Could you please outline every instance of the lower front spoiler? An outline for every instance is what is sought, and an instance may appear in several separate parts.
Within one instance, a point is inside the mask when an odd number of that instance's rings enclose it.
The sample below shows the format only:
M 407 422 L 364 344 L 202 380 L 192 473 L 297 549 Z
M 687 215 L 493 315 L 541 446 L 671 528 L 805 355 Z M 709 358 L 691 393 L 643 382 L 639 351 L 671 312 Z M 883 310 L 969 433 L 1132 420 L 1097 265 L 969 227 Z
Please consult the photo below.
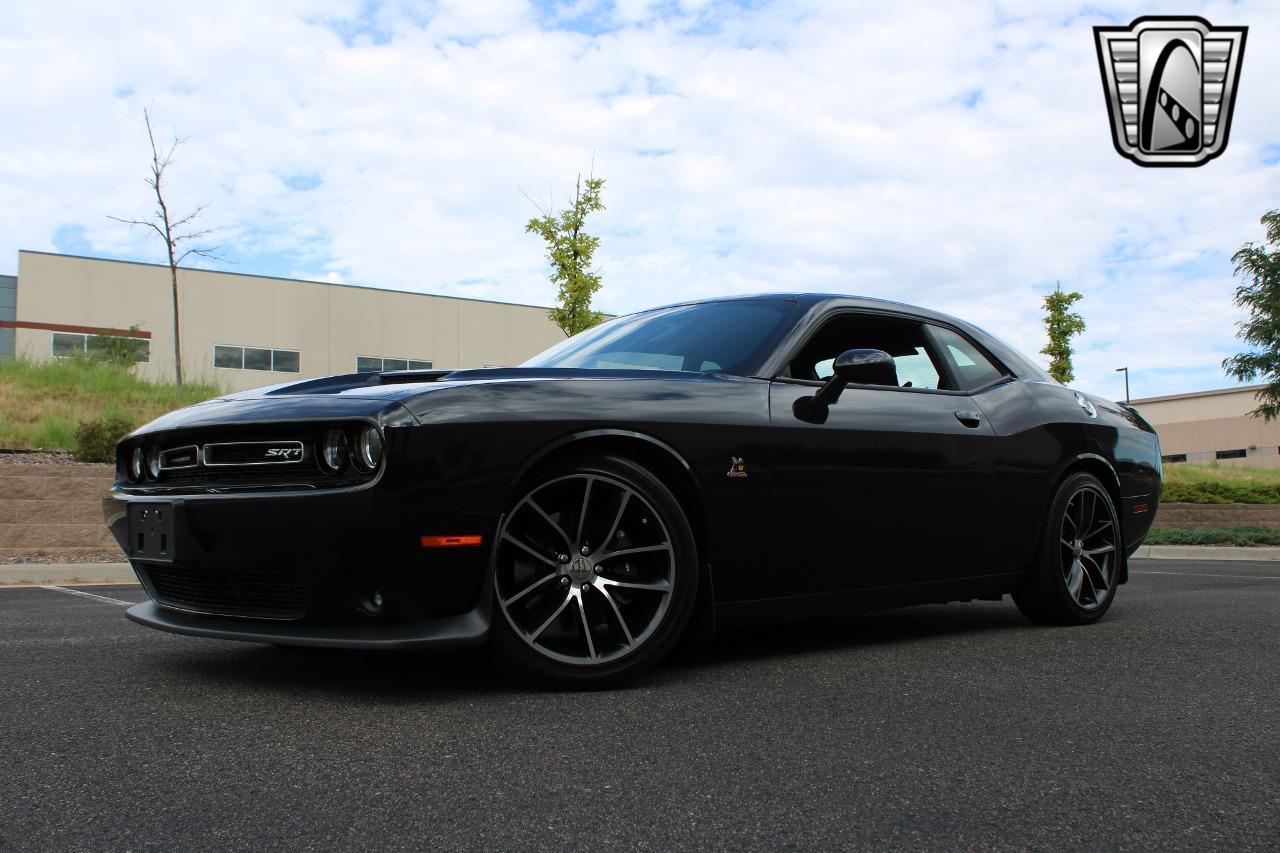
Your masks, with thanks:
M 283 645 L 360 649 L 438 649 L 474 646 L 483 643 L 488 637 L 490 625 L 489 607 L 480 607 L 460 615 L 414 623 L 333 627 L 263 622 L 223 617 L 191 614 L 164 608 L 148 600 L 126 610 L 127 618 L 138 624 L 182 635 Z

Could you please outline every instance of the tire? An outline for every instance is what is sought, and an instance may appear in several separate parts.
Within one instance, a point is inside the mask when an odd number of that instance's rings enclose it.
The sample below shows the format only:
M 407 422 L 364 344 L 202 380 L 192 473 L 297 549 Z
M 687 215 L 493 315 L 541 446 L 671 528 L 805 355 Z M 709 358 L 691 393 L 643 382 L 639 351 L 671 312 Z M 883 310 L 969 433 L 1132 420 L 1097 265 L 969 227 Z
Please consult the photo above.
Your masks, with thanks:
M 1091 474 L 1081 472 L 1069 475 L 1059 487 L 1050 505 L 1035 558 L 1025 585 L 1013 594 L 1014 601 L 1025 616 L 1035 622 L 1058 625 L 1082 625 L 1098 621 L 1112 605 L 1123 560 L 1121 532 L 1114 502 L 1101 482 Z
M 614 686 L 634 677 L 662 659 L 679 640 L 689 622 L 697 595 L 699 557 L 690 524 L 673 493 L 652 473 L 624 456 L 573 457 L 538 469 L 515 489 L 516 498 L 503 518 L 492 556 L 494 611 L 489 648 L 498 666 L 520 678 L 545 686 L 591 689 Z

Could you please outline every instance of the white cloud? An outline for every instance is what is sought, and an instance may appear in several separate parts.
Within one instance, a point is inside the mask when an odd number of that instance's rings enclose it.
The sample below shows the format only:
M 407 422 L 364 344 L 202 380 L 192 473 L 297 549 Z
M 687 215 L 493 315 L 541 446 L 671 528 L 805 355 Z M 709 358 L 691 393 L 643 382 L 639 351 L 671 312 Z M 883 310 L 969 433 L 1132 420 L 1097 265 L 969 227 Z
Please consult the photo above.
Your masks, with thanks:
M 144 4 L 12 2 L 0 27 L 0 107 L 7 120 L 0 142 L 0 260 L 22 248 L 51 249 L 59 227 L 80 226 L 94 253 L 152 259 L 157 248 L 103 217 L 147 211 L 141 108 L 191 137 L 172 173 L 178 207 L 210 202 L 209 222 L 230 225 L 223 237 L 248 273 L 265 264 L 272 273 L 544 304 L 553 298 L 538 242 L 522 230 L 533 209 L 518 191 L 560 202 L 590 163 L 608 180 L 599 264 L 606 281 L 599 307 L 622 312 L 678 298 L 758 290 L 833 290 L 902 299 L 966 316 L 1033 354 L 1043 345 L 1039 301 L 1055 279 L 1083 292 L 1088 331 L 1079 342 L 1078 385 L 1114 396 L 1123 392 L 1115 366 L 1130 366 L 1134 395 L 1190 390 L 1208 381 L 1233 342 L 1231 251 L 1260 234 L 1257 217 L 1280 203 L 1280 8 L 1262 3 L 1210 3 L 1195 11 L 1216 23 L 1251 26 L 1230 149 L 1201 170 L 1143 170 L 1116 156 L 1109 139 L 1090 26 L 1168 10 L 1134 2 L 1083 15 L 1073 3 L 935 4 L 776 2 L 749 9 L 718 1 L 530 4 L 516 0 L 368 5 L 352 2 L 175 4 L 158 17 Z

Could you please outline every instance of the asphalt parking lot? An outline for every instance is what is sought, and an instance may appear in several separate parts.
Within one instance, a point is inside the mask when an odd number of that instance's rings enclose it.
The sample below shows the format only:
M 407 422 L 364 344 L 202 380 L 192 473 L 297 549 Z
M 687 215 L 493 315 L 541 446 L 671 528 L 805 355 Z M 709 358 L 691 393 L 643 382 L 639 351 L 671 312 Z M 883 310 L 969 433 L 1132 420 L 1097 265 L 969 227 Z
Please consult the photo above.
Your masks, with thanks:
M 1007 601 L 917 608 L 851 616 L 847 621 L 736 632 L 682 652 L 633 688 L 579 695 L 532 690 L 498 677 L 478 654 L 439 656 L 289 650 L 163 635 L 125 622 L 120 604 L 143 596 L 137 586 L 80 587 L 94 597 L 38 588 L 0 590 L 0 847 L 7 849 L 244 848 L 717 848 L 1137 848 L 1276 847 L 1280 836 L 1280 563 L 1187 563 L 1135 560 L 1135 574 L 1104 623 L 1085 629 L 1033 628 Z

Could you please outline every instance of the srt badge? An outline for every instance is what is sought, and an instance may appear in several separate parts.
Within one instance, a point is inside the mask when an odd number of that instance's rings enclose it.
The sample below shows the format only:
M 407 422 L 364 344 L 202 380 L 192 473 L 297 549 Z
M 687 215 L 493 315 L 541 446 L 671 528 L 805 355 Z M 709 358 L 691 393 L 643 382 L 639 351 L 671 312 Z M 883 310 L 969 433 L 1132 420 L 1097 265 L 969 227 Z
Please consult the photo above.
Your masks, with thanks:
M 737 477 L 744 478 L 748 476 L 745 469 L 745 464 L 742 457 L 731 457 L 731 466 L 726 476 L 731 477 Z
M 1121 155 L 1142 166 L 1199 166 L 1221 154 L 1226 147 L 1248 27 L 1214 27 L 1200 17 L 1140 16 L 1127 27 L 1094 27 L 1098 58 L 1115 147 Z

